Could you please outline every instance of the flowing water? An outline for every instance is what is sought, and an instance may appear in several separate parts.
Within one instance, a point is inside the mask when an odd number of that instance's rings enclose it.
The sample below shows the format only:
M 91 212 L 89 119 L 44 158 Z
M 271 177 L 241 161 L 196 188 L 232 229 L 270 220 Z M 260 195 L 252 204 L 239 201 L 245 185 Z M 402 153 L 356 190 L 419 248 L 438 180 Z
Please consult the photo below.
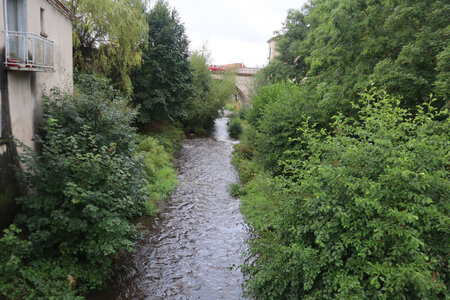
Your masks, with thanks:
M 108 289 L 92 298 L 96 299 L 242 299 L 242 274 L 239 269 L 232 268 L 243 263 L 242 255 L 246 249 L 245 241 L 249 238 L 249 231 L 239 210 L 240 202 L 229 194 L 229 184 L 238 180 L 237 173 L 230 163 L 233 142 L 229 137 L 227 131 L 227 117 L 216 120 L 214 136 L 210 138 L 197 138 L 185 140 L 175 164 L 179 174 L 180 185 L 173 193 L 160 214 L 146 225 L 149 231 L 146 235 L 144 244 L 133 253 L 122 255 L 117 263 Z

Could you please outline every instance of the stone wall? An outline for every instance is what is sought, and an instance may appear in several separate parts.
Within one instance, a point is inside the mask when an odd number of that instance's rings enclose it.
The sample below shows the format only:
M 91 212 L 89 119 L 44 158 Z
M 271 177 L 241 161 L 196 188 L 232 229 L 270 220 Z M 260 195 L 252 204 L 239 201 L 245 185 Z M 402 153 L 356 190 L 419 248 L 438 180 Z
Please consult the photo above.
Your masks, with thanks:
M 238 99 L 242 107 L 246 107 L 248 108 L 251 104 L 251 97 L 255 91 L 255 87 L 256 83 L 255 76 L 259 70 L 258 68 L 239 68 L 236 73 L 236 87 L 238 91 Z M 217 79 L 221 79 L 224 77 L 219 73 L 213 73 L 212 77 Z

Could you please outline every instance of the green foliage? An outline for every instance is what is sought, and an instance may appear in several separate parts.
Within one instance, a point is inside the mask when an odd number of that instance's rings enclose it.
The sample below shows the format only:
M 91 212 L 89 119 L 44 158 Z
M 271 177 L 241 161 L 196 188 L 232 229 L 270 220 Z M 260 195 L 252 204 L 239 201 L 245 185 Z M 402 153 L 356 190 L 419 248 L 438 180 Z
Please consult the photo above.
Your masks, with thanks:
M 149 135 L 158 140 L 159 144 L 161 144 L 168 153 L 173 154 L 182 147 L 180 141 L 186 137 L 182 129 L 182 125 L 179 123 L 153 122 L 150 127 L 146 132 Z
M 309 27 L 305 21 L 305 16 L 300 10 L 290 9 L 288 13 L 282 29 L 274 38 L 276 41 L 276 50 L 278 54 L 262 72 L 267 81 L 272 82 L 282 81 L 287 79 L 294 80 L 298 82 L 301 80 L 308 69 L 306 64 L 302 57 L 304 55 L 302 52 L 303 48 L 300 47 L 301 42 L 306 39 Z
M 307 96 L 303 88 L 294 83 L 286 82 L 279 82 L 260 89 L 253 99 L 253 107 L 248 113 L 246 117 L 249 122 L 255 129 L 255 136 L 253 146 L 255 158 L 256 162 L 268 171 L 276 173 L 281 172 L 281 168 L 278 164 L 279 160 L 285 157 L 284 152 L 287 150 L 297 149 L 302 146 L 296 141 L 291 139 L 299 134 L 297 129 L 304 121 L 304 115 L 314 115 L 306 100 Z
M 251 242 L 251 254 L 258 258 L 252 265 L 243 266 L 248 277 L 247 290 L 257 299 L 435 299 L 447 297 L 448 271 L 448 182 L 449 123 L 446 111 L 437 112 L 432 109 L 448 106 L 449 68 L 448 42 L 449 20 L 446 16 L 450 5 L 443 1 L 390 1 L 312 0 L 300 11 L 290 11 L 278 42 L 279 56 L 260 73 L 259 90 L 246 117 L 250 126 L 244 131 L 245 143 L 236 147 L 233 161 L 246 184 L 242 210 L 255 229 L 257 238 Z M 393 97 L 373 91 L 364 94 L 359 105 L 352 105 L 351 100 L 372 83 L 390 92 Z M 263 170 L 279 176 L 271 181 L 269 175 L 263 176 Z M 431 92 L 437 99 L 428 104 Z M 259 178 L 269 178 L 266 183 Z
M 15 220 L 16 226 L 23 229 L 25 241 L 14 240 L 8 231 L 4 237 L 15 242 L 14 247 L 11 251 L 12 267 L 3 276 L 14 276 L 16 281 L 5 287 L 4 296 L 14 299 L 16 291 L 32 299 L 50 296 L 61 299 L 73 289 L 80 293 L 100 288 L 108 275 L 113 256 L 120 251 L 131 249 L 137 237 L 136 227 L 127 220 L 145 213 L 146 204 L 150 196 L 146 188 L 147 181 L 141 157 L 135 154 L 135 128 L 131 127 L 136 115 L 126 99 L 108 85 L 106 81 L 91 76 L 79 75 L 76 96 L 54 93 L 50 98 L 43 101 L 44 112 L 40 127 L 41 136 L 34 139 L 42 146 L 39 154 L 26 148 L 20 160 L 26 167 L 21 177 L 30 189 L 30 195 L 18 199 L 23 211 Z M 20 245 L 26 241 L 28 254 L 24 255 Z M 1 267 L 6 266 L 2 258 Z
M 243 120 L 247 119 L 246 118 L 246 116 L 249 110 L 249 108 L 243 107 L 242 106 L 240 110 L 239 108 L 238 114 L 239 118 Z
M 423 1 L 413 0 L 386 1 L 312 0 L 300 11 L 291 10 L 288 14 L 278 42 L 279 56 L 275 59 L 261 72 L 269 82 L 278 82 L 287 78 L 305 86 L 309 98 L 308 104 L 321 114 L 316 116 L 319 127 L 327 126 L 332 116 L 338 112 L 343 112 L 348 115 L 354 113 L 350 101 L 372 81 L 380 88 L 387 90 L 390 94 L 402 97 L 402 107 L 412 108 L 426 100 L 431 93 L 436 94 L 437 100 L 433 105 L 443 107 L 448 96 L 449 75 L 448 50 L 449 21 L 447 14 L 450 7 L 446 1 L 427 0 Z
M 270 174 L 265 172 L 258 172 L 245 186 L 241 192 L 242 196 L 240 198 L 242 202 L 241 207 L 241 211 L 244 215 L 247 221 L 258 234 L 265 236 L 273 236 L 276 216 L 274 213 L 278 206 L 278 198 L 274 190 L 274 186 Z
M 225 109 L 230 111 L 233 114 L 239 111 L 239 107 L 240 105 L 238 101 L 234 100 L 227 100 L 224 107 Z
M 434 82 L 435 89 L 434 89 L 437 96 L 442 99 L 446 103 L 448 109 L 448 104 L 450 100 L 450 46 L 446 46 L 446 47 L 437 57 L 436 69 L 438 73 L 436 77 L 437 79 L 435 83 Z M 450 30 L 449 26 L 446 30 Z
M 164 147 L 154 138 L 146 136 L 148 137 L 143 137 L 137 148 L 138 152 L 144 155 L 143 161 L 145 168 L 146 178 L 148 182 L 147 189 L 151 197 L 146 204 L 147 214 L 153 214 L 158 212 L 157 204 L 171 193 L 170 192 L 179 184 L 177 179 L 177 175 L 173 167 L 172 157 L 170 153 L 166 151 Z
M 16 183 L 12 182 L 11 184 L 6 184 L 0 193 L 0 228 L 4 228 L 8 226 L 12 221 L 17 210 L 17 206 L 15 202 L 16 197 L 20 195 L 19 189 Z
M 100 71 L 105 75 L 112 78 L 115 83 L 124 91 L 130 92 L 132 88 L 130 78 L 131 70 L 140 64 L 142 52 L 142 41 L 148 33 L 148 27 L 144 12 L 147 4 L 147 0 L 65 0 L 64 2 L 73 13 L 80 18 L 73 22 L 74 30 L 73 38 L 74 42 L 74 65 L 81 71 L 87 72 Z
M 228 127 L 228 131 L 231 138 L 238 139 L 242 133 L 243 129 L 241 124 L 241 120 L 238 118 L 231 118 L 229 121 Z
M 190 107 L 187 116 L 183 122 L 186 132 L 192 132 L 196 134 L 205 134 L 213 128 L 215 119 L 219 117 L 219 110 L 225 105 L 225 101 L 229 99 L 234 94 L 236 89 L 235 80 L 235 74 L 228 72 L 223 74 L 223 79 L 213 79 L 207 65 L 209 60 L 209 53 L 205 48 L 200 51 L 195 51 L 191 54 L 190 61 L 194 76 L 192 84 L 193 86 L 193 94 L 190 100 Z
M 241 185 L 237 183 L 231 183 L 230 186 L 230 194 L 234 197 L 238 197 L 244 194 L 243 188 L 242 185 Z
M 234 150 L 233 155 L 231 162 L 236 168 L 238 170 L 239 176 L 242 182 L 246 184 L 252 179 L 254 178 L 255 174 L 258 174 L 260 169 L 257 164 L 253 160 L 253 150 L 254 138 L 255 134 L 253 128 L 245 124 L 245 122 L 242 122 L 243 126 L 243 132 L 240 138 L 239 143 L 233 146 Z
M 176 11 L 169 8 L 168 3 L 162 0 L 158 0 L 147 16 L 149 30 L 147 39 L 148 47 L 144 50 L 142 65 L 132 75 L 132 81 L 134 92 L 134 103 L 140 106 L 139 122 L 148 123 L 155 120 L 160 121 L 179 121 L 186 117 L 191 91 L 192 74 L 189 62 L 188 43 L 184 27 L 180 20 Z
M 331 134 L 311 127 L 306 121 L 301 127 L 297 140 L 306 147 L 288 152 L 289 158 L 284 161 L 284 173 L 274 181 L 274 191 L 263 193 L 264 198 L 274 194 L 278 200 L 271 210 L 263 206 L 262 211 L 269 211 L 268 224 L 272 224 L 273 230 L 257 229 L 258 238 L 251 242 L 251 253 L 257 256 L 255 263 L 244 267 L 245 273 L 251 275 L 247 285 L 248 291 L 257 299 L 432 299 L 445 298 L 447 294 L 446 286 L 449 278 L 448 266 L 449 224 L 449 198 L 450 183 L 448 175 L 450 124 L 447 111 L 436 112 L 430 103 L 417 107 L 415 116 L 401 107 L 399 99 L 372 90 L 361 95 L 361 101 L 353 106 L 358 112 L 358 120 L 339 115 L 335 116 Z M 253 205 L 250 211 L 258 210 L 256 198 L 243 198 L 243 207 Z M 259 182 L 258 187 L 271 185 Z M 263 198 L 260 202 L 266 204 L 270 202 Z

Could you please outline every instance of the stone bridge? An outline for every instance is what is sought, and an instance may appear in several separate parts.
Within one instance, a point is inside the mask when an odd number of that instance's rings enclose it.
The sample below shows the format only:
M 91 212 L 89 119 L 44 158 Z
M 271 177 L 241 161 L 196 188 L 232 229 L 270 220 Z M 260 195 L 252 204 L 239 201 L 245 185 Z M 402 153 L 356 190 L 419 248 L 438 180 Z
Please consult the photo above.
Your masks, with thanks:
M 236 96 L 242 107 L 249 107 L 250 105 L 251 96 L 254 91 L 255 85 L 255 76 L 260 69 L 258 68 L 252 68 L 242 67 L 237 69 L 236 76 L 236 86 L 238 94 Z M 215 72 L 211 74 L 213 78 L 222 79 L 224 76 L 219 73 Z

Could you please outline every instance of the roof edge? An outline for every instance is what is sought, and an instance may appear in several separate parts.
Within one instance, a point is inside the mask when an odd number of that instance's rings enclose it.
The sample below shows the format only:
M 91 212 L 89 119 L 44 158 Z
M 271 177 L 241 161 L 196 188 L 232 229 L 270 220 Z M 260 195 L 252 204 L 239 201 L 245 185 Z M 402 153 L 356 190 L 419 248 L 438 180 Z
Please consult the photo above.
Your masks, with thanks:
M 70 20 L 73 22 L 74 21 L 79 18 L 65 5 L 65 4 L 58 0 L 48 0 L 46 1 L 55 7 L 55 8 Z
M 281 35 L 277 35 L 272 37 L 266 42 L 269 43 L 273 41 L 278 41 L 281 37 Z

